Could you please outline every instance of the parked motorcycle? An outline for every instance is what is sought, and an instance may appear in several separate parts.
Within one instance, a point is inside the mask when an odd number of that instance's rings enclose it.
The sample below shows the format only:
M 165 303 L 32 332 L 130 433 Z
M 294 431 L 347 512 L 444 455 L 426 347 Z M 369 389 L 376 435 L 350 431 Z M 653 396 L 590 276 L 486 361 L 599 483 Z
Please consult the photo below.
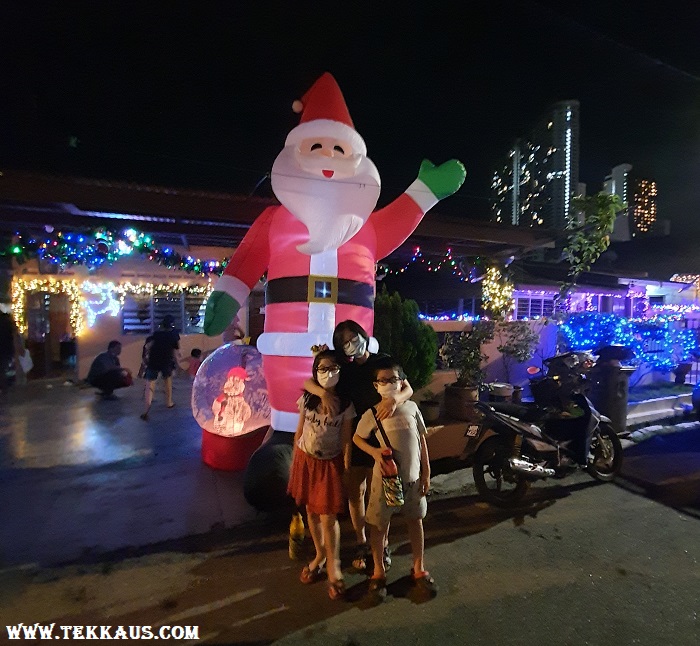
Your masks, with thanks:
M 521 404 L 493 402 L 479 402 L 474 405 L 481 419 L 469 425 L 465 434 L 468 440 L 463 456 L 471 456 L 475 484 L 480 495 L 488 502 L 498 506 L 514 505 L 522 499 L 532 481 L 553 477 L 561 479 L 579 469 L 586 469 L 593 478 L 608 482 L 619 472 L 622 464 L 622 446 L 609 418 L 599 413 L 585 395 L 585 375 L 594 364 L 592 356 L 585 353 L 570 352 L 545 360 L 546 375 L 530 380 L 535 403 Z

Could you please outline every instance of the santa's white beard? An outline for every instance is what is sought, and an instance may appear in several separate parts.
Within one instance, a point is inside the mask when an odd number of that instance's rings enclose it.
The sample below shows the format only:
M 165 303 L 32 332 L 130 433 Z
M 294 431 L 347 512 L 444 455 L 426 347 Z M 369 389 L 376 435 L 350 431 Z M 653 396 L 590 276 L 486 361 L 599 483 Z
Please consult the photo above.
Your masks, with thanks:
M 366 156 L 362 158 L 353 177 L 341 179 L 328 179 L 303 171 L 295 160 L 294 147 L 288 146 L 281 151 L 273 165 L 271 180 L 273 191 L 281 203 L 296 217 L 305 224 L 309 232 L 309 241 L 297 247 L 299 251 L 310 255 L 330 249 L 336 249 L 349 240 L 359 231 L 376 206 L 380 191 L 380 180 L 378 170 Z M 333 170 L 333 160 L 328 158 L 327 168 Z

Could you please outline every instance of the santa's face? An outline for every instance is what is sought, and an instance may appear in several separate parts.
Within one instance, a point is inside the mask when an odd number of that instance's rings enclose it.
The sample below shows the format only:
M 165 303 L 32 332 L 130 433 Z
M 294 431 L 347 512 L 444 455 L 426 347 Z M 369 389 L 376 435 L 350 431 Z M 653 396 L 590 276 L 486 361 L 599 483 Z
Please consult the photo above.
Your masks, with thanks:
M 296 160 L 302 170 L 313 175 L 330 179 L 345 179 L 354 177 L 363 155 L 354 153 L 350 144 L 347 141 L 326 137 L 304 139 L 294 150 Z
M 319 253 L 328 249 L 336 249 L 353 237 L 360 229 L 376 206 L 380 191 L 380 181 L 377 169 L 367 157 L 354 151 L 348 142 L 330 137 L 306 138 L 295 146 L 286 146 L 275 160 L 272 171 L 272 187 L 277 198 L 292 214 L 305 224 L 309 232 L 309 241 L 297 248 L 300 252 L 308 254 Z

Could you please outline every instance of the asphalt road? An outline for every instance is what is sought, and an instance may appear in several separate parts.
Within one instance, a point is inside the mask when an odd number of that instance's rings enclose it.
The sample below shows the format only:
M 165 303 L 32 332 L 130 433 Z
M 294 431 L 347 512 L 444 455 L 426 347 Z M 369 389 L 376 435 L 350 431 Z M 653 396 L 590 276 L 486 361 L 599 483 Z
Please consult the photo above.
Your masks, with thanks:
M 413 595 L 408 581 L 409 551 L 403 523 L 397 521 L 390 536 L 395 559 L 389 578 L 389 596 L 383 604 L 373 607 L 365 602 L 365 577 L 347 571 L 348 601 L 330 601 L 324 581 L 306 587 L 297 580 L 302 563 L 290 561 L 287 552 L 286 519 L 267 518 L 264 522 L 224 532 L 183 548 L 181 543 L 155 545 L 129 557 L 50 569 L 16 569 L 0 572 L 0 625 L 54 621 L 59 625 L 198 625 L 200 642 L 210 644 L 301 644 L 348 645 L 409 644 L 534 645 L 696 646 L 700 641 L 699 491 L 700 435 L 696 432 L 655 438 L 626 450 L 625 478 L 617 485 L 599 485 L 583 473 L 563 481 L 543 483 L 531 490 L 524 508 L 508 512 L 490 508 L 472 495 L 469 486 L 449 487 L 451 494 L 432 496 L 426 521 L 426 563 L 441 588 L 436 598 L 426 601 Z M 350 561 L 349 523 L 343 520 L 344 562 Z

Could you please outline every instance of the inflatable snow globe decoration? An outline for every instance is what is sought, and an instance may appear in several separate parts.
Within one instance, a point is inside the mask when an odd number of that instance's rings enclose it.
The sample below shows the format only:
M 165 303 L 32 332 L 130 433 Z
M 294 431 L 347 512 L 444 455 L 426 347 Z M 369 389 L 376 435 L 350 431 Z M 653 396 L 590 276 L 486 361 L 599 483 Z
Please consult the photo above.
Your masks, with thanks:
M 192 412 L 202 431 L 202 459 L 210 467 L 223 470 L 238 471 L 245 469 L 251 454 L 262 444 L 270 423 L 270 407 L 265 379 L 262 370 L 262 356 L 253 346 L 228 343 L 218 348 L 203 361 L 195 377 L 192 390 Z

